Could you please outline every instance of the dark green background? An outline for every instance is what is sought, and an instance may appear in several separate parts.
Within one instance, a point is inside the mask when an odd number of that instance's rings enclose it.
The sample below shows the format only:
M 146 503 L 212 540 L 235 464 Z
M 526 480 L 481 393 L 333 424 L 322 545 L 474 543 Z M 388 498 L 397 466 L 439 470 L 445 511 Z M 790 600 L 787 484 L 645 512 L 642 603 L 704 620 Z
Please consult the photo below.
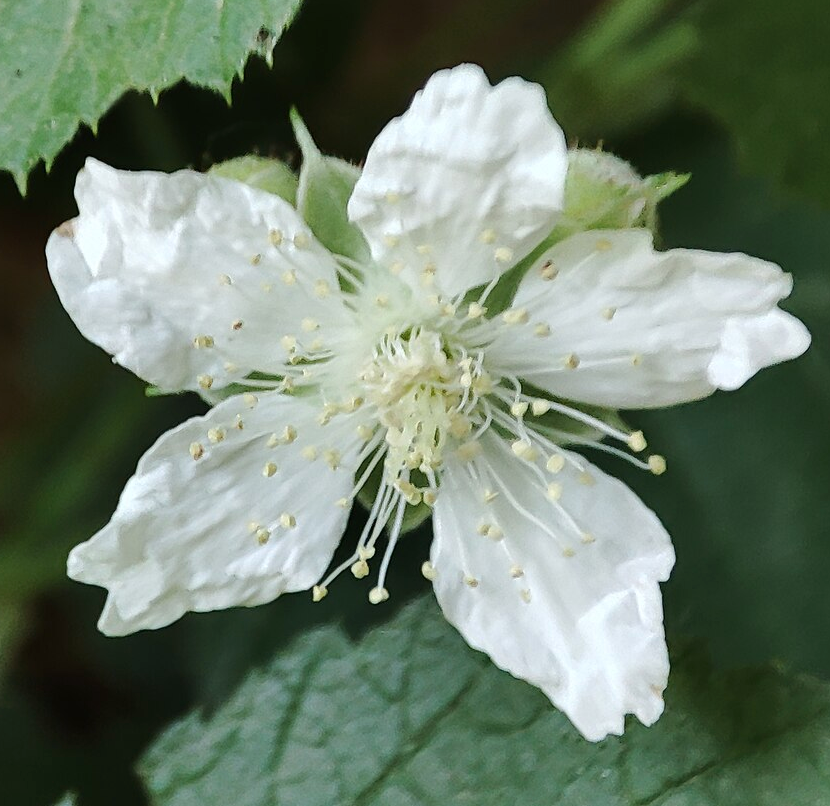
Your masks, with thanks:
M 824 2 L 625 2 L 626 15 L 595 21 L 602 3 L 529 0 L 424 0 L 420 2 L 309 0 L 276 50 L 273 70 L 254 60 L 234 90 L 231 109 L 215 95 L 182 84 L 163 94 L 157 107 L 146 95 L 127 94 L 102 121 L 96 138 L 85 128 L 58 158 L 50 175 L 36 170 L 25 202 L 8 176 L 0 176 L 0 360 L 5 392 L 0 399 L 0 773 L 4 803 L 44 806 L 70 787 L 80 792 L 82 806 L 139 805 L 145 800 L 132 768 L 140 752 L 169 721 L 197 705 L 216 706 L 248 669 L 309 624 L 341 619 L 356 634 L 426 587 L 417 572 L 429 532 L 417 530 L 397 550 L 390 581 L 393 598 L 384 608 L 370 608 L 358 586 L 345 584 L 314 609 L 302 595 L 254 610 L 189 616 L 165 631 L 107 640 L 94 630 L 104 593 L 64 578 L 65 552 L 105 522 L 139 456 L 163 430 L 203 408 L 191 397 L 145 399 L 142 385 L 78 335 L 50 287 L 42 251 L 50 229 L 74 213 L 71 184 L 88 154 L 124 168 L 208 167 L 212 162 L 254 150 L 296 161 L 287 108 L 296 103 L 322 150 L 359 161 L 377 132 L 436 68 L 471 59 L 483 65 L 493 80 L 516 73 L 545 82 L 553 109 L 570 138 L 593 145 L 599 139 L 644 172 L 691 171 L 693 181 L 661 208 L 664 245 L 745 251 L 778 262 L 795 276 L 795 292 L 787 307 L 804 319 L 814 336 L 813 348 L 797 362 L 767 371 L 736 393 L 671 410 L 628 416 L 669 459 L 669 473 L 654 479 L 613 461 L 599 462 L 624 477 L 660 515 L 675 539 L 679 563 L 664 592 L 669 639 L 703 638 L 720 666 L 776 660 L 830 678 L 829 525 L 830 371 L 826 346 L 830 328 L 830 64 L 823 44 L 830 33 Z

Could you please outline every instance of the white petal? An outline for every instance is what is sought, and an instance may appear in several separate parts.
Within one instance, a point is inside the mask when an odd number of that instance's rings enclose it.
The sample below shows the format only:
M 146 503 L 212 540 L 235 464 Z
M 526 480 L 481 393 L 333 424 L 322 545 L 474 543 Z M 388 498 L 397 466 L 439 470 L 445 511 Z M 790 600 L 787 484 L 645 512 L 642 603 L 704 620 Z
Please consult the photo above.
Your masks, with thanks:
M 513 77 L 493 87 L 479 66 L 464 65 L 436 73 L 414 98 L 408 112 L 388 124 L 370 148 L 363 171 L 348 205 L 349 216 L 363 231 L 377 261 L 387 268 L 399 262 L 406 266 L 403 276 L 420 285 L 422 270 L 432 263 L 436 270 L 435 281 L 446 293 L 455 293 L 487 281 L 529 252 L 551 231 L 562 208 L 567 161 L 565 138 L 548 110 L 542 88 Z
M 98 627 L 107 634 L 116 635 L 165 626 L 189 611 L 202 611 L 269 602 L 283 592 L 306 589 L 319 579 L 331 560 L 349 513 L 335 502 L 350 493 L 355 469 L 356 439 L 351 418 L 339 416 L 324 428 L 316 424 L 313 398 L 294 399 L 277 393 L 264 393 L 252 410 L 241 396 L 226 400 L 202 417 L 194 418 L 164 435 L 141 460 L 134 476 L 128 481 L 112 519 L 99 533 L 70 552 L 68 574 L 76 580 L 109 588 L 109 596 Z M 282 433 L 287 425 L 295 428 L 298 436 L 293 443 L 268 446 L 269 435 Z M 339 467 L 334 471 L 322 460 L 323 450 L 337 450 L 341 455 Z M 301 455 L 302 449 L 314 445 L 322 458 L 312 462 Z M 194 460 L 190 448 L 199 445 L 205 454 Z
M 187 171 L 172 174 L 119 171 L 90 159 L 77 178 L 76 195 L 80 216 L 54 232 L 46 245 L 49 269 L 62 303 L 84 335 L 111 353 L 118 362 L 165 390 L 198 389 L 200 375 L 212 376 L 217 389 L 253 370 L 277 373 L 287 355 L 279 343 L 284 334 L 300 336 L 303 317 L 321 322 L 321 330 L 313 335 L 326 342 L 344 321 L 339 294 L 320 299 L 314 293 L 314 282 L 322 279 L 333 292 L 338 288 L 333 259 L 315 240 L 294 209 L 281 198 L 228 179 Z M 282 281 L 285 272 L 294 272 L 298 280 L 289 286 Z M 206 348 L 193 347 L 199 337 Z
M 634 713 L 644 724 L 652 724 L 663 711 L 662 693 L 668 677 L 668 659 L 662 624 L 662 606 L 658 582 L 667 579 L 674 561 L 673 546 L 655 515 L 622 483 L 606 475 L 575 454 L 566 454 L 578 467 L 569 465 L 554 478 L 562 487 L 559 504 L 547 497 L 545 488 L 530 466 L 518 460 L 498 437 L 488 434 L 483 438 L 484 454 L 470 465 L 451 463 L 444 473 L 435 513 L 435 538 L 430 559 L 437 572 L 434 591 L 445 614 L 472 646 L 487 653 L 498 666 L 540 687 L 590 741 L 623 732 L 625 714 Z M 500 527 L 504 536 L 499 542 L 480 534 L 486 524 Z M 488 504 L 483 501 L 487 489 L 500 494 Z M 579 467 L 589 472 L 591 484 L 584 484 Z M 464 583 L 464 577 L 477 579 L 477 587 Z
M 546 281 L 537 267 L 522 281 L 514 305 L 528 308 L 531 322 L 524 328 L 503 328 L 487 354 L 493 370 L 520 376 L 559 397 L 618 408 L 650 408 L 703 398 L 717 389 L 735 389 L 764 367 L 799 356 L 808 346 L 811 338 L 802 323 L 775 306 L 791 292 L 792 279 L 774 264 L 739 253 L 725 254 L 679 249 L 659 253 L 653 249 L 650 233 L 643 230 L 586 232 L 567 239 L 540 259 L 540 267 L 550 260 L 558 275 Z M 549 325 L 551 335 L 541 340 L 533 332 L 539 322 Z M 578 367 L 568 367 L 568 356 L 578 357 Z

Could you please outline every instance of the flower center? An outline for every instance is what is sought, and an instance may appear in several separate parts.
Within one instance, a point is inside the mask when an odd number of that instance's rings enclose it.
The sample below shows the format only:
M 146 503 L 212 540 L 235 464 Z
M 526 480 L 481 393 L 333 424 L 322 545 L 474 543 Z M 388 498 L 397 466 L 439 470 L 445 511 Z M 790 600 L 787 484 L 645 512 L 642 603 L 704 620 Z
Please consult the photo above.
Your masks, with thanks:
M 462 347 L 452 346 L 441 334 L 428 330 L 416 329 L 383 338 L 360 374 L 367 400 L 376 406 L 379 422 L 385 427 L 388 452 L 386 467 L 392 476 L 397 477 L 407 469 L 418 469 L 427 474 L 439 469 L 448 439 L 462 439 L 470 432 L 472 425 L 469 415 L 474 408 L 479 394 L 487 382 L 487 376 L 481 366 L 481 356 L 473 358 Z

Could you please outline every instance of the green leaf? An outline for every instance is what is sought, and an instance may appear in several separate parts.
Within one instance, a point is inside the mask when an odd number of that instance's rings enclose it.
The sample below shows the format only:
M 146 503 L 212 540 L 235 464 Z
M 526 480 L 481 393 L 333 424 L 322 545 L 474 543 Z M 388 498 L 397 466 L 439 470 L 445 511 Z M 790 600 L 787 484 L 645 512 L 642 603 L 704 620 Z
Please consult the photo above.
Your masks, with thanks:
M 587 743 L 536 689 L 495 668 L 484 656 L 469 649 L 443 618 L 431 597 L 407 606 L 391 621 L 354 644 L 333 626 L 303 636 L 264 670 L 254 673 L 212 717 L 192 714 L 160 736 L 139 767 L 154 806 L 272 806 L 331 806 L 334 802 L 351 806 L 441 806 L 452 803 L 498 806 L 512 803 L 607 806 L 748 806 L 825 803 L 830 795 L 830 687 L 811 678 L 788 675 L 773 667 L 715 675 L 696 650 L 678 653 L 667 694 L 667 714 L 650 730 L 630 722 L 625 738 Z
M 363 263 L 370 259 L 369 248 L 359 229 L 348 220 L 346 209 L 349 198 L 360 174 L 360 169 L 346 161 L 321 154 L 297 111 L 292 109 L 291 120 L 303 157 L 297 197 L 297 207 L 320 242 L 332 252 Z
M 252 155 L 248 155 L 214 164 L 207 172 L 223 177 L 246 183 L 253 187 L 278 195 L 293 206 L 296 202 L 298 179 L 290 167 L 280 160 Z
M 0 170 L 11 170 L 20 188 L 24 189 L 28 171 L 42 159 L 48 168 L 64 144 L 72 138 L 80 122 L 95 128 L 101 115 L 128 89 L 148 90 L 154 97 L 183 78 L 229 96 L 231 81 L 242 69 L 250 53 L 257 52 L 269 60 L 273 46 L 298 9 L 301 0 L 145 0 L 133 4 L 108 0 L 72 0 L 56 3 L 46 0 L 0 0 L 0 78 L 4 90 L 0 96 Z

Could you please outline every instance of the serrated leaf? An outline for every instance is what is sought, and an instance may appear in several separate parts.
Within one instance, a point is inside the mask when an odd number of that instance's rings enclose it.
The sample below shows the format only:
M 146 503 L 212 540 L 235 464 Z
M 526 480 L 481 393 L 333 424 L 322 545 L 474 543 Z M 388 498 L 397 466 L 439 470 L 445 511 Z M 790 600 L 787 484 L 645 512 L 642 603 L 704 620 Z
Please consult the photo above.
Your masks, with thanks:
M 0 0 L 0 80 L 4 89 L 0 97 L 0 170 L 11 170 L 22 190 L 29 170 L 44 159 L 48 168 L 61 147 L 71 139 L 81 122 L 93 126 L 119 96 L 129 89 L 149 90 L 154 96 L 183 78 L 229 96 L 231 81 L 242 69 L 250 53 L 257 52 L 268 58 L 277 39 L 294 16 L 302 0 L 143 0 L 134 4 L 107 0 L 69 0 L 57 3 L 46 0 Z
M 370 251 L 360 230 L 349 221 L 346 210 L 348 201 L 361 172 L 359 168 L 341 159 L 324 155 L 320 152 L 297 111 L 292 109 L 291 121 L 303 158 L 300 174 L 297 198 L 297 207 L 319 241 L 333 253 L 364 263 L 370 258 Z
M 252 674 L 225 706 L 209 718 L 194 713 L 169 729 L 146 754 L 139 767 L 154 806 L 332 806 L 444 806 L 451 803 L 499 806 L 516 803 L 590 806 L 771 806 L 826 803 L 830 795 L 830 687 L 811 678 L 790 676 L 772 667 L 714 675 L 696 651 L 677 656 L 668 691 L 666 715 L 650 730 L 632 722 L 624 738 L 588 744 L 537 690 L 496 669 L 485 657 L 469 649 L 441 616 L 431 597 L 408 606 L 393 619 L 355 644 L 333 626 L 303 636 L 262 671 Z

